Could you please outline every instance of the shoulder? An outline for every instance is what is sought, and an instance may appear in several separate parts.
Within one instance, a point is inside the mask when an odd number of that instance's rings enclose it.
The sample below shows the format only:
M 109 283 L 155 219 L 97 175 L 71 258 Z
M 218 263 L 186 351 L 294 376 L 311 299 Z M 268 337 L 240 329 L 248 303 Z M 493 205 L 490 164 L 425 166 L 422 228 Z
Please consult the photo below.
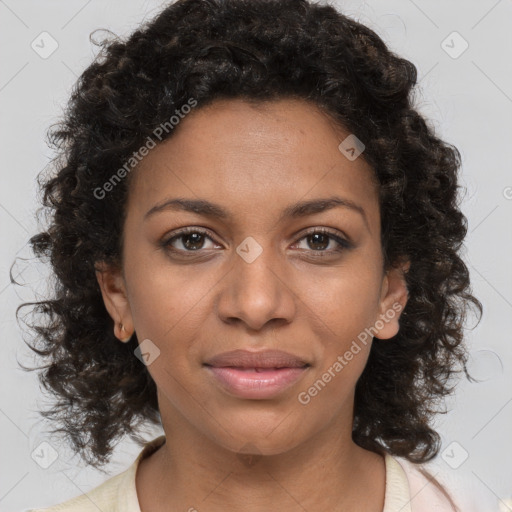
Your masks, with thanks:
M 394 460 L 403 468 L 409 484 L 411 508 L 412 512 L 480 512 L 479 499 L 473 492 L 474 486 L 460 475 L 450 471 L 445 471 L 435 464 L 416 464 L 397 456 Z
M 45 508 L 30 509 L 25 512 L 98 512 L 99 509 L 103 512 L 117 512 L 118 498 L 120 490 L 126 477 L 131 471 L 131 467 L 124 472 L 112 477 L 97 487 L 87 493 L 78 496 L 56 505 Z
M 440 512 L 454 512 L 458 509 L 462 512 L 459 504 L 453 494 L 453 489 L 447 487 L 446 482 L 440 481 L 439 476 L 422 465 L 416 465 L 400 458 L 399 462 L 406 472 L 409 483 L 411 498 L 411 507 L 413 512 L 421 512 L 425 511 Z
M 85 494 L 80 495 L 59 504 L 45 508 L 29 509 L 23 512 L 97 512 L 101 509 L 101 512 L 140 512 L 135 483 L 136 471 L 141 460 L 152 453 L 165 442 L 165 436 L 161 436 L 147 443 L 137 457 L 130 467 L 123 472 L 110 478 L 100 485 Z

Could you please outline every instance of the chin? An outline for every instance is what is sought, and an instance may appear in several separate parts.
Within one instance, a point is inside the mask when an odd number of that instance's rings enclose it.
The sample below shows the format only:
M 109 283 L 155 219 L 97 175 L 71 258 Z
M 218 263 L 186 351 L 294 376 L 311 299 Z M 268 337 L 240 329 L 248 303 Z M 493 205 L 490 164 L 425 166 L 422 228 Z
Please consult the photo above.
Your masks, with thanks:
M 277 422 L 265 422 L 260 420 L 259 425 L 251 424 L 244 422 L 240 424 L 234 421 L 230 423 L 229 435 L 223 431 L 219 432 L 220 438 L 216 437 L 216 442 L 225 448 L 237 454 L 276 455 L 287 452 L 297 446 L 304 440 L 299 434 L 298 428 L 282 420 L 285 416 L 281 419 L 281 423 Z

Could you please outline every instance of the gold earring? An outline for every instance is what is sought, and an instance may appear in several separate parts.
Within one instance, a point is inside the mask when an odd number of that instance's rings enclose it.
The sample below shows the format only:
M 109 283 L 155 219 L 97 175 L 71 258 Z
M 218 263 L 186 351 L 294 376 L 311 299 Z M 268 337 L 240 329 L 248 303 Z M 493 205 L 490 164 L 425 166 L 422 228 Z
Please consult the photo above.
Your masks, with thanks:
M 124 338 L 120 338 L 120 342 L 121 341 L 124 343 L 128 342 L 131 339 L 132 335 L 127 336 L 129 337 Z M 120 322 L 120 327 L 121 331 L 127 332 L 126 331 L 123 324 L 121 323 Z

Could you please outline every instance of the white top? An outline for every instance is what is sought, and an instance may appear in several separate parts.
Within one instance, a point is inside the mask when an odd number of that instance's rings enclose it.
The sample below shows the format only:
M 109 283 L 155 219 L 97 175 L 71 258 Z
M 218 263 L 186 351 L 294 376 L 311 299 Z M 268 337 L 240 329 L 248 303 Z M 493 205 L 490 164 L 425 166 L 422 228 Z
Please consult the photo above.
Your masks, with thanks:
M 109 479 L 89 492 L 48 508 L 26 510 L 26 512 L 99 512 L 141 512 L 136 490 L 135 478 L 138 465 L 142 459 L 148 456 L 161 446 L 165 440 L 166 436 L 162 435 L 147 443 L 131 466 L 123 472 Z M 447 499 L 420 473 L 414 468 L 407 466 L 407 473 L 397 459 L 386 452 L 385 457 L 386 476 L 384 512 L 449 512 L 453 511 Z M 460 511 L 466 512 L 467 508 Z

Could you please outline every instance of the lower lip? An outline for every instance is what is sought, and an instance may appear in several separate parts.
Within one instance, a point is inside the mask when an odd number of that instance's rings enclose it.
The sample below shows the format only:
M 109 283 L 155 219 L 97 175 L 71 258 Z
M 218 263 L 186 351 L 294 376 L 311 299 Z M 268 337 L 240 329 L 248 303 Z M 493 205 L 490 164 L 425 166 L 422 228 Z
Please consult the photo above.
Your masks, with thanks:
M 205 366 L 216 379 L 229 393 L 242 398 L 262 399 L 274 397 L 292 385 L 300 379 L 308 367 L 272 369 L 264 370 L 257 372 L 254 370 L 246 370 L 230 367 L 219 367 Z

